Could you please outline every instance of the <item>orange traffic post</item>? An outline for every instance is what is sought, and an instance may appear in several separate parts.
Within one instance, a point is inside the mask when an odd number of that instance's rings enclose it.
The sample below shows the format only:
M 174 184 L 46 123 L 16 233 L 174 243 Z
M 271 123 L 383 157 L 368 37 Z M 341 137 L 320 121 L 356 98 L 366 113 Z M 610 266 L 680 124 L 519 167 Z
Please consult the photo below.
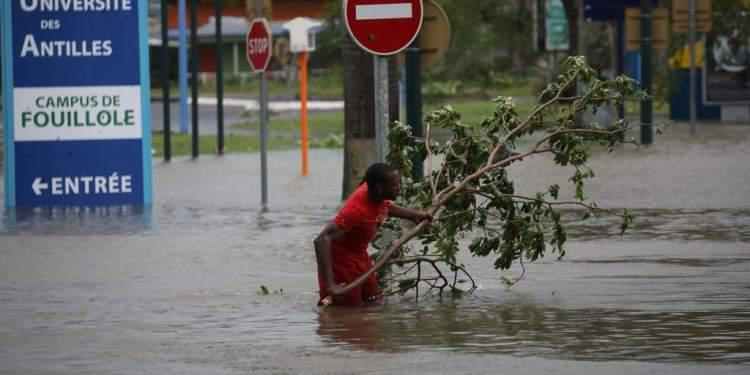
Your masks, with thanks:
M 301 105 L 300 114 L 301 136 L 302 168 L 302 175 L 305 176 L 308 174 L 308 127 L 307 104 L 307 70 L 308 52 L 300 52 L 298 55 L 298 63 L 300 71 L 300 99 Z

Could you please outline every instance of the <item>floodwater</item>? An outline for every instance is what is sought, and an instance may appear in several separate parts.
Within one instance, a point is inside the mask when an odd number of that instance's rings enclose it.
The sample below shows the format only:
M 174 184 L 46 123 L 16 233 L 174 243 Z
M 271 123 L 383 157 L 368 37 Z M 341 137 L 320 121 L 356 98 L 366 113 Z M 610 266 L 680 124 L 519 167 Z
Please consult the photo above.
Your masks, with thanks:
M 480 286 L 476 292 L 459 298 L 433 296 L 390 298 L 385 306 L 356 309 L 330 308 L 318 310 L 312 239 L 340 205 L 341 150 L 312 150 L 310 176 L 300 178 L 298 151 L 270 153 L 269 211 L 260 211 L 259 155 L 202 156 L 199 160 L 154 161 L 155 203 L 151 208 L 109 207 L 4 211 L 0 233 L 0 373 L 80 373 L 103 374 L 136 373 L 184 374 L 229 373 L 462 373 L 467 374 L 614 373 L 747 374 L 750 370 L 750 157 L 748 153 L 750 126 L 700 128 L 698 137 L 690 138 L 678 127 L 646 149 L 621 148 L 610 155 L 598 154 L 591 163 L 598 176 L 590 185 L 589 195 L 608 208 L 633 207 L 637 222 L 625 236 L 619 236 L 617 220 L 605 217 L 589 222 L 574 221 L 569 228 L 568 254 L 560 260 L 550 256 L 526 266 L 526 278 L 512 288 L 505 288 L 488 259 L 461 258 Z M 545 159 L 530 159 L 511 169 L 520 192 L 555 181 L 564 186 L 569 175 L 553 169 Z M 517 266 L 501 275 L 516 277 L 522 273 Z M 260 294 L 261 284 L 272 293 Z

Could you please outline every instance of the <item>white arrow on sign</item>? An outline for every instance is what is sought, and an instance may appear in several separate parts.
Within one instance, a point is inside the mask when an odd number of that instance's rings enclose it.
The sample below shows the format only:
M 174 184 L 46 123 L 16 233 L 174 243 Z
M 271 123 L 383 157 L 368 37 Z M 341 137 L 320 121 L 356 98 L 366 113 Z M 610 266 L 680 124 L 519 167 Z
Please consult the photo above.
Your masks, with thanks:
M 45 189 L 49 188 L 47 183 L 43 183 L 41 178 L 37 177 L 34 181 L 32 185 L 32 188 L 36 196 L 37 195 L 41 195 L 42 193 L 41 189 Z

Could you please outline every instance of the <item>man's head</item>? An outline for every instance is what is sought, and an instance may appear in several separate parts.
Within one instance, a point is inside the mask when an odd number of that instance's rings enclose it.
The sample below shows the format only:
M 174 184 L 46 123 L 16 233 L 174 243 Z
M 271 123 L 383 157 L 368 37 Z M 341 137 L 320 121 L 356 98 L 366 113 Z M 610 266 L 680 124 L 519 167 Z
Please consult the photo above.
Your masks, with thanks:
M 368 191 L 371 197 L 377 201 L 381 201 L 385 199 L 392 200 L 396 200 L 401 188 L 401 181 L 399 172 L 393 167 L 384 163 L 375 163 L 368 168 L 365 174 L 365 180 L 368 186 Z

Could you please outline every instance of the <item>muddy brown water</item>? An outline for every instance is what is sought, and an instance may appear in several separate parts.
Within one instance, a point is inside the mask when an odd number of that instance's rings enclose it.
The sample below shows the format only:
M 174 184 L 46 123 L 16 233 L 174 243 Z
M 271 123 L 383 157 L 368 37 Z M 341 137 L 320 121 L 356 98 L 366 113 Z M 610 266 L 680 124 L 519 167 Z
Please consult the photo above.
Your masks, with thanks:
M 634 226 L 625 236 L 618 236 L 618 221 L 604 217 L 588 222 L 573 221 L 569 228 L 568 254 L 560 260 L 550 256 L 527 266 L 525 279 L 510 289 L 503 287 L 499 276 L 519 276 L 520 266 L 500 274 L 487 259 L 461 258 L 481 286 L 475 293 L 456 299 L 437 296 L 390 298 L 385 306 L 362 309 L 316 309 L 315 266 L 311 240 L 335 212 L 340 202 L 341 150 L 313 150 L 309 177 L 299 177 L 299 156 L 296 150 L 270 153 L 270 204 L 267 213 L 259 209 L 258 155 L 205 156 L 196 161 L 179 159 L 167 164 L 154 162 L 155 204 L 151 207 L 64 208 L 4 211 L 0 233 L 0 373 L 182 373 L 463 373 L 467 374 L 612 373 L 749 373 L 750 361 L 750 159 L 747 155 L 748 127 L 721 127 L 692 140 L 681 131 L 651 148 L 596 155 L 592 163 L 599 176 L 590 184 L 589 195 L 615 208 L 632 207 L 637 218 Z M 519 190 L 557 180 L 562 186 L 569 175 L 550 168 L 541 158 L 513 170 Z M 259 294 L 261 284 L 269 288 L 270 295 Z M 566 217 L 575 218 L 578 212 L 566 211 Z

